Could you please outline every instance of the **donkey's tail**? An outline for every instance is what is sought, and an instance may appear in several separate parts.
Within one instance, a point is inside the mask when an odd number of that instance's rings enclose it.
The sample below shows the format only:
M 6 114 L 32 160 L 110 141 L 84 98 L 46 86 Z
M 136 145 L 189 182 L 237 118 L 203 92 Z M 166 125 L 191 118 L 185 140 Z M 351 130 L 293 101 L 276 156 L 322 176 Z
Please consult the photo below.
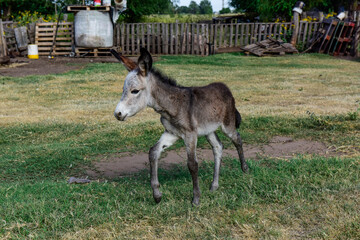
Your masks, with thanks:
M 236 109 L 236 113 L 235 120 L 236 128 L 239 128 L 240 124 L 242 119 L 240 114 Z

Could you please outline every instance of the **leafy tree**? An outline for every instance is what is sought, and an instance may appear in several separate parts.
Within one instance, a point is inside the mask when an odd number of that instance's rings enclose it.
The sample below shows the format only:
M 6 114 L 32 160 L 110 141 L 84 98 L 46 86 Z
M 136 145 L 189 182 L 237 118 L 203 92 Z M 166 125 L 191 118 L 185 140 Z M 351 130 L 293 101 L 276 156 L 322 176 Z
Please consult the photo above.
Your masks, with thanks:
M 186 13 L 184 14 L 190 13 L 190 9 L 186 6 L 181 6 L 177 8 L 177 12 L 180 13 Z
M 157 14 L 161 14 L 172 13 L 173 11 L 173 3 L 169 0 L 154 0 L 150 1 L 136 0 L 128 0 L 127 3 L 127 9 L 123 14 L 123 19 L 127 22 L 139 22 L 142 20 L 142 16 L 144 15 Z
M 200 14 L 212 14 L 213 12 L 212 6 L 210 1 L 208 0 L 202 0 L 199 5 L 200 9 Z
M 285 18 L 289 18 L 292 14 L 292 10 L 297 0 L 230 0 L 229 4 L 233 7 L 238 11 L 258 13 L 263 21 L 270 20 L 273 18 L 280 16 Z M 305 9 L 317 9 L 326 12 L 333 11 L 337 12 L 340 6 L 344 6 L 346 10 L 349 9 L 351 5 L 356 4 L 354 0 L 302 0 L 306 5 Z
M 199 14 L 200 12 L 200 7 L 195 1 L 191 1 L 188 8 L 189 8 L 189 13 L 195 14 Z
M 224 14 L 231 13 L 231 12 L 230 8 L 224 8 L 219 11 L 220 14 Z

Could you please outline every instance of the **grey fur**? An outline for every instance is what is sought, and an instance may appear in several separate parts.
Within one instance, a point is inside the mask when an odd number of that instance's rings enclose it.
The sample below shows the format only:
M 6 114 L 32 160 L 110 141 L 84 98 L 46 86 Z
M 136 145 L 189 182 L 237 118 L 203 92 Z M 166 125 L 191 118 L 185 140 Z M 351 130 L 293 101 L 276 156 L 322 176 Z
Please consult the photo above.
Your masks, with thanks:
M 150 149 L 149 155 L 151 179 L 151 183 L 154 198 L 157 203 L 161 201 L 162 194 L 159 189 L 159 183 L 157 174 L 158 162 L 162 151 L 173 144 L 177 139 L 182 138 L 185 142 L 188 160 L 188 167 L 192 177 L 193 183 L 193 198 L 192 203 L 198 206 L 200 198 L 200 191 L 198 177 L 198 162 L 196 156 L 197 137 L 200 135 L 206 136 L 213 150 L 215 163 L 213 181 L 210 188 L 213 191 L 217 189 L 219 185 L 219 175 L 221 160 L 223 146 L 215 132 L 220 127 L 226 136 L 230 138 L 237 149 L 243 172 L 248 172 L 248 167 L 244 158 L 241 136 L 236 129 L 240 125 L 241 117 L 235 107 L 235 101 L 228 87 L 222 83 L 215 83 L 202 87 L 184 87 L 177 85 L 175 81 L 165 76 L 158 71 L 152 68 L 152 58 L 146 49 L 141 49 L 141 55 L 138 61 L 137 68 L 131 67 L 135 64 L 128 59 L 122 62 L 130 72 L 126 78 L 122 97 L 114 113 L 115 117 L 119 120 L 123 120 L 134 115 L 145 107 L 151 107 L 161 115 L 161 122 L 165 129 L 165 131 L 158 142 Z

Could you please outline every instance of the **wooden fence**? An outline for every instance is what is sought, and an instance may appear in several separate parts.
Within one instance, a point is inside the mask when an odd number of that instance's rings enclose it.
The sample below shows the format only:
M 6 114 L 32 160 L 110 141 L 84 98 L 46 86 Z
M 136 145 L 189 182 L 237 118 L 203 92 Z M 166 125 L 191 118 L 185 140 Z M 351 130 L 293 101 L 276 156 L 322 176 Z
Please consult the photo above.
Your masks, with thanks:
M 219 52 L 223 49 L 239 48 L 265 39 L 269 37 L 277 39 L 290 39 L 292 32 L 292 23 L 289 22 L 285 23 L 250 23 L 228 24 L 207 24 L 185 23 L 141 23 L 119 24 L 115 25 L 114 38 L 114 46 L 127 55 L 138 55 L 140 51 L 140 47 L 146 47 L 152 54 L 161 55 L 176 55 L 180 54 L 207 55 L 210 49 Z M 69 22 L 65 23 L 60 23 L 56 40 L 55 47 L 52 54 L 57 55 L 63 55 L 68 54 L 74 50 L 73 23 Z M 55 35 L 56 23 L 36 23 L 36 36 L 35 43 L 39 45 L 39 55 L 48 55 Z M 302 21 L 300 24 L 298 39 L 298 43 L 307 47 L 313 34 L 319 27 L 321 23 L 317 22 L 308 22 Z
M 237 51 L 242 47 L 266 39 L 268 36 L 276 39 L 290 40 L 292 33 L 293 25 L 289 22 L 283 23 L 250 23 L 228 24 L 167 23 L 140 23 L 116 24 L 114 31 L 114 47 L 120 50 L 126 55 L 138 55 L 140 51 L 140 47 L 146 47 L 152 54 L 161 55 L 176 55 L 181 54 L 204 55 L 209 54 L 209 49 L 213 52 L 220 52 L 223 50 L 233 50 Z M 60 23 L 59 31 L 56 40 L 55 47 L 52 54 L 57 55 L 66 55 L 75 50 L 74 49 L 73 22 Z M 35 43 L 39 45 L 39 55 L 48 55 L 55 35 L 56 23 L 36 23 L 36 38 Z M 321 22 L 311 22 L 301 21 L 299 29 L 298 44 L 304 48 L 308 47 L 313 34 L 320 26 Z M 17 49 L 14 35 L 11 26 L 15 26 L 13 22 L 3 22 L 6 39 L 9 51 Z M 93 54 L 93 56 L 107 55 L 106 49 L 97 49 L 100 54 Z M 87 49 L 82 50 L 87 53 Z
M 140 51 L 140 47 L 144 47 L 153 54 L 170 55 L 184 54 L 207 55 L 211 46 L 215 51 L 228 48 L 238 48 L 266 39 L 268 36 L 276 39 L 290 39 L 292 32 L 292 23 L 250 23 L 228 24 L 202 24 L 172 23 L 168 24 L 162 23 L 145 23 L 119 24 L 115 26 L 114 41 L 114 45 L 120 48 L 124 55 L 137 55 Z M 300 22 L 300 33 L 298 36 L 298 43 L 308 46 L 313 33 L 317 30 L 320 24 L 319 22 L 310 22 Z
M 153 54 L 176 54 L 192 54 L 203 55 L 207 54 L 208 33 L 209 28 L 207 24 L 189 24 L 181 23 L 183 24 L 172 23 L 168 24 L 164 23 L 134 23 L 130 24 L 120 24 L 115 26 L 114 41 L 114 45 L 120 47 L 124 55 L 137 55 L 140 51 L 140 47 L 144 47 Z

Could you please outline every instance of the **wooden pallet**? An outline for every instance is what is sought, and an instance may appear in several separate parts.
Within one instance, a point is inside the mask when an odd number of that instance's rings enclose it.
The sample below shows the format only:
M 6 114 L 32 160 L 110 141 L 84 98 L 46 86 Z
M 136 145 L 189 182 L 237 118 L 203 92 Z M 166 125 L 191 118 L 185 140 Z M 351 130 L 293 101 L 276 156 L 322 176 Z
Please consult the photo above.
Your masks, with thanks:
M 313 52 L 326 53 L 336 55 L 344 55 L 349 54 L 350 50 L 349 47 L 354 38 L 353 35 L 355 31 L 355 22 L 344 22 L 337 19 L 325 19 L 322 23 L 322 25 L 317 31 L 311 41 L 311 46 L 305 51 L 312 50 Z
M 332 54 L 336 56 L 339 55 L 343 55 L 347 54 L 349 49 L 348 48 L 350 45 L 352 41 L 352 36 L 354 32 L 355 28 L 355 23 L 351 22 L 345 22 L 343 25 L 342 31 L 341 32 L 336 40 L 335 44 L 334 44 L 332 52 L 334 53 Z
M 334 34 L 334 33 L 338 31 L 340 25 L 338 19 L 325 19 L 323 22 L 323 28 L 325 31 L 324 37 L 321 42 L 319 49 L 319 53 L 324 53 L 329 51 L 330 44 L 332 39 L 332 37 Z
M 110 11 L 110 6 L 94 6 L 78 5 L 73 5 L 71 6 L 67 6 L 67 11 L 70 12 L 86 11 L 96 10 L 97 11 Z
M 42 56 L 46 56 L 50 53 L 53 43 L 55 37 L 56 27 L 56 23 L 52 22 L 53 23 L 37 23 L 35 30 L 35 43 L 38 47 L 39 55 Z M 56 41 L 53 48 L 52 55 L 69 55 L 72 51 L 72 46 L 74 42 L 73 37 L 73 22 L 66 22 L 64 23 L 59 23 L 58 31 L 56 37 Z
M 284 43 L 283 41 L 270 38 L 266 39 L 257 43 L 248 45 L 242 48 L 247 55 L 252 54 L 258 56 L 280 55 L 298 53 L 297 49 L 294 47 L 289 43 Z
M 75 49 L 76 57 L 103 57 L 112 56 L 109 50 L 113 48 L 86 48 L 76 47 Z

